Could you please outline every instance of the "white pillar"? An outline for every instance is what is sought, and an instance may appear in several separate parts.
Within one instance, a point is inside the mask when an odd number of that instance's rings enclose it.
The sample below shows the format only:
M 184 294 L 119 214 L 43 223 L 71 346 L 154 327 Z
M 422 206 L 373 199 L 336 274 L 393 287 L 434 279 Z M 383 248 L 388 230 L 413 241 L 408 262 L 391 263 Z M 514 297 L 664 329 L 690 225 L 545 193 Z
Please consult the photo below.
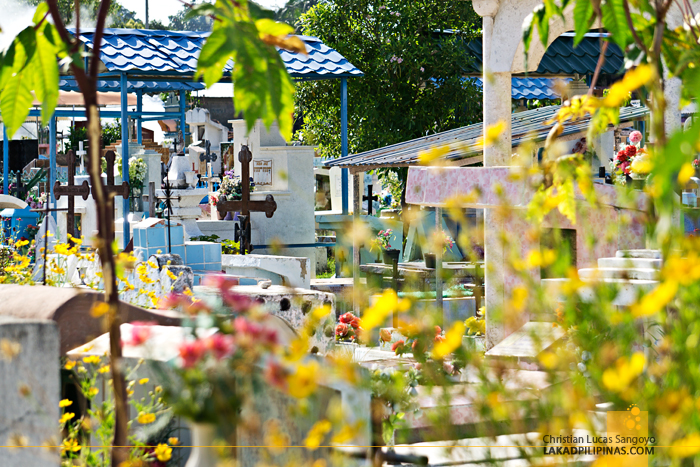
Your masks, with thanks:
M 674 77 L 664 79 L 664 95 L 666 103 L 666 106 L 664 114 L 666 133 L 668 135 L 677 129 L 681 127 L 681 112 L 680 108 L 681 88 L 681 82 L 680 78 Z

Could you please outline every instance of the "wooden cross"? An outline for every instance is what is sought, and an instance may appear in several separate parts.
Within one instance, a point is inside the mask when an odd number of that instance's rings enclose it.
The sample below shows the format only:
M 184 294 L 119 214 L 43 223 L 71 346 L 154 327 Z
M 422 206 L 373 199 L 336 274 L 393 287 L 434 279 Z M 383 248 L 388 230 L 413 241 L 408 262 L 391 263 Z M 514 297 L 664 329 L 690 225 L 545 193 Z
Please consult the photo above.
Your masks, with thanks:
M 200 154 L 200 161 L 205 161 L 208 163 L 216 161 L 217 157 L 217 155 L 211 153 L 211 144 L 209 140 L 205 140 L 205 152 L 204 154 Z M 209 169 L 207 166 L 207 174 L 205 175 L 209 176 L 213 175 L 209 173 Z
M 105 188 L 108 194 L 112 194 L 115 196 L 120 196 L 124 198 L 129 198 L 129 184 L 125 181 L 120 185 L 115 185 L 114 176 L 114 165 L 116 156 L 115 151 L 109 150 L 104 153 L 104 156 L 107 162 L 107 184 Z
M 238 158 L 241 164 L 242 199 L 233 201 L 219 201 L 217 204 L 217 210 L 222 216 L 229 212 L 239 212 L 239 225 L 236 226 L 235 235 L 235 240 L 240 242 L 240 250 L 242 255 L 252 251 L 251 238 L 250 212 L 264 212 L 267 218 L 272 218 L 277 207 L 277 205 L 272 195 L 268 194 L 264 201 L 250 201 L 250 163 L 252 160 L 252 154 L 248 146 L 243 145 L 239 153 Z
M 68 206 L 66 220 L 66 232 L 72 236 L 75 236 L 75 197 L 80 196 L 86 201 L 91 192 L 90 186 L 86 180 L 80 185 L 74 185 L 75 165 L 75 157 L 73 151 L 69 150 L 67 154 L 68 162 L 68 184 L 63 187 L 57 179 L 54 185 L 54 195 L 56 200 L 59 200 L 61 196 L 68 196 Z M 72 240 L 68 240 L 72 245 Z
M 373 193 L 373 185 L 368 183 L 367 187 L 368 193 L 367 195 L 363 195 L 362 200 L 364 201 L 368 201 L 368 215 L 372 216 L 373 205 L 373 201 L 377 201 L 379 200 L 379 196 L 371 194 Z

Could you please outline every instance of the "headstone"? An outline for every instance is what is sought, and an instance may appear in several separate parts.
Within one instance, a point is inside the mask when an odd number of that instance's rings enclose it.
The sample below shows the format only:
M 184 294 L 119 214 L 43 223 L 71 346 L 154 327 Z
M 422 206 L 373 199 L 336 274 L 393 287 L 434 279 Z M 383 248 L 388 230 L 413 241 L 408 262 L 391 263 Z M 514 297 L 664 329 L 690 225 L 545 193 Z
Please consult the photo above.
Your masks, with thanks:
M 0 315 L 0 341 L 2 348 L 0 355 L 0 401 L 0 463 L 5 466 L 40 467 L 58 467 L 61 461 L 58 449 L 46 449 L 43 445 L 54 446 L 60 445 L 61 435 L 58 428 L 60 392 L 59 332 L 55 323 L 49 320 L 21 319 Z M 25 446 L 13 449 L 12 446 Z

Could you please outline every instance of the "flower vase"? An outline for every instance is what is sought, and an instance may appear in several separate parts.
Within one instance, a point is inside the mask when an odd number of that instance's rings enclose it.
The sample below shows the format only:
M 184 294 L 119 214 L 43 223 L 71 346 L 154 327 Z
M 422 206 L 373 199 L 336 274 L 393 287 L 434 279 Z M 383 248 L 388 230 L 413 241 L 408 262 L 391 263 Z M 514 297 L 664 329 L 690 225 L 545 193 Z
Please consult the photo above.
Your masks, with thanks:
M 388 249 L 383 251 L 383 260 L 384 264 L 392 265 L 394 261 L 398 261 L 400 252 L 398 249 Z
M 423 255 L 426 268 L 433 269 L 437 268 L 436 267 L 436 255 L 432 253 L 424 253 Z
M 192 450 L 185 466 L 186 467 L 216 467 L 218 461 L 218 457 L 214 443 L 216 436 L 216 426 L 213 424 L 199 423 L 191 423 L 192 445 Z
M 138 187 L 134 186 L 131 190 L 131 212 L 142 212 L 143 208 L 142 187 Z
M 226 214 L 226 215 L 223 220 L 230 221 L 234 220 L 233 217 L 233 213 L 230 211 L 229 210 Z

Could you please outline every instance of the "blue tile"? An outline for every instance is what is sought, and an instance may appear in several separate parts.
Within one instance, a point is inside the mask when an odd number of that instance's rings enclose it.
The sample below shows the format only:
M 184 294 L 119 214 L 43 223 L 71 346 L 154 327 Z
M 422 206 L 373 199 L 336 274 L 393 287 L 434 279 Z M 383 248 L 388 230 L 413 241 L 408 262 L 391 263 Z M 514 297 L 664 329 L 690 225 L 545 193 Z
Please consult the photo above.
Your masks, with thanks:
M 187 267 L 188 266 L 194 271 L 204 271 L 205 269 L 205 265 L 202 263 L 187 263 Z
M 190 243 L 185 245 L 186 253 L 186 259 L 185 261 L 187 265 L 194 264 L 199 264 L 204 263 L 204 246 L 198 242 L 198 244 L 192 244 Z
M 149 228 L 147 230 L 148 248 L 155 247 L 163 248 L 167 246 L 166 239 L 166 234 L 165 229 L 161 228 Z
M 180 246 L 172 246 L 171 248 L 171 252 L 180 256 L 183 260 L 183 262 L 186 260 L 185 255 L 185 249 L 184 245 Z
M 215 271 L 219 272 L 222 270 L 221 263 L 205 263 L 205 270 L 210 271 Z
M 146 247 L 147 245 L 147 233 L 146 229 L 140 228 L 136 229 L 135 228 L 134 236 L 134 240 L 135 244 L 138 240 L 139 245 L 137 246 Z
M 171 245 L 182 245 L 185 243 L 184 238 L 184 230 L 183 226 L 179 225 L 172 225 L 170 228 L 170 237 Z
M 204 246 L 205 250 L 205 261 L 208 263 L 212 262 L 216 262 L 221 263 L 221 243 L 212 243 Z

